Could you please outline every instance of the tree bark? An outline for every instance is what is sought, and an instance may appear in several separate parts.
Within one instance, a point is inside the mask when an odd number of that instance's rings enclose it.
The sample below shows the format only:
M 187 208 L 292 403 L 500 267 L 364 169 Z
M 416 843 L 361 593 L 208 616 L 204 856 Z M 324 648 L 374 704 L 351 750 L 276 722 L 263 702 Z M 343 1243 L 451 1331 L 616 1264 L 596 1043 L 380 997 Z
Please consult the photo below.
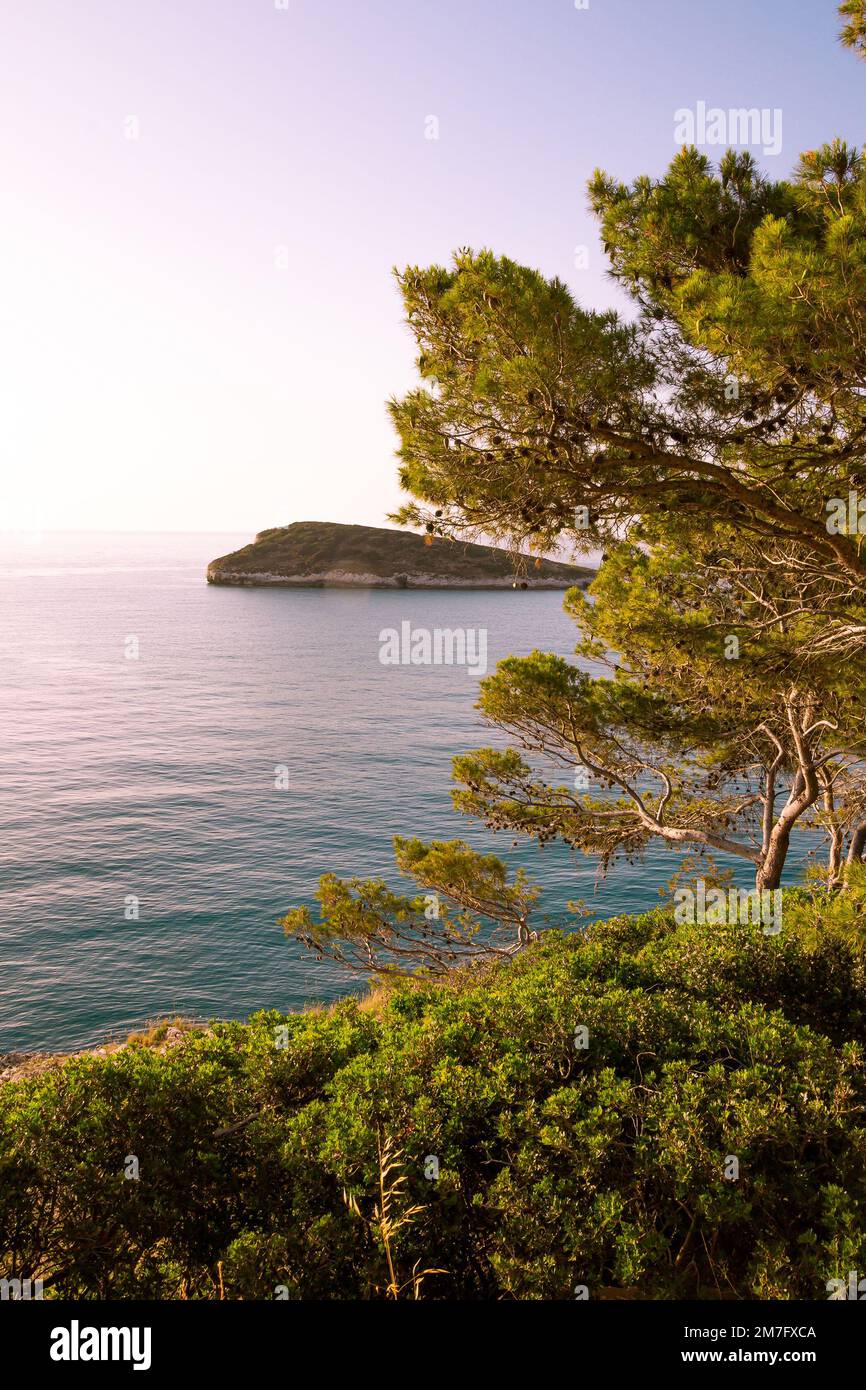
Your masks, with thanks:
M 866 820 L 857 825 L 853 833 L 849 846 L 847 857 L 847 864 L 852 865 L 862 861 L 866 847 Z

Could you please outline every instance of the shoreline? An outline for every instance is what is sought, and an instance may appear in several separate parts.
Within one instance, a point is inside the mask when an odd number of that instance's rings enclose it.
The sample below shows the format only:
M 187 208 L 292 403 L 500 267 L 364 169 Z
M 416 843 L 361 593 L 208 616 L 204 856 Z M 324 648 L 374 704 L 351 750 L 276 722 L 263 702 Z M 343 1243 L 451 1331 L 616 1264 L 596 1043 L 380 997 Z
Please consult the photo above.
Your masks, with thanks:
M 510 576 L 474 580 L 418 574 L 379 576 L 367 573 L 358 574 L 342 571 L 330 571 L 307 575 L 286 575 L 270 572 L 225 572 L 208 565 L 206 577 L 208 583 L 217 586 L 311 588 L 349 588 L 403 590 L 426 590 L 449 589 L 461 590 L 543 590 L 564 592 L 571 588 L 587 588 L 591 578 L 584 581 L 546 577 L 517 580 Z
M 162 1052 L 181 1043 L 191 1032 L 206 1032 L 211 1025 L 174 1017 L 171 1021 L 161 1020 L 139 1031 L 134 1031 L 122 1039 L 108 1039 L 91 1047 L 73 1049 L 68 1051 L 16 1050 L 0 1053 L 0 1085 L 34 1077 L 77 1058 L 85 1057 L 106 1058 L 138 1042 L 156 1052 Z

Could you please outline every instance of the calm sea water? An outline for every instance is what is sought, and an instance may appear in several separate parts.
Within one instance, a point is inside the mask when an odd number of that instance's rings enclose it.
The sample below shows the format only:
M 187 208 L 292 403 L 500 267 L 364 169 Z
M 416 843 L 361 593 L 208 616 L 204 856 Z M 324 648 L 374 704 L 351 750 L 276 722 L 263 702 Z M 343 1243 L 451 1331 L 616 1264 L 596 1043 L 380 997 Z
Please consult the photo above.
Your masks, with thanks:
M 396 833 L 470 840 L 532 870 L 544 883 L 543 911 L 560 918 L 569 899 L 594 896 L 599 915 L 651 907 L 674 866 L 670 857 L 655 851 L 643 867 L 614 874 L 595 891 L 593 864 L 558 847 L 511 849 L 510 837 L 489 835 L 452 811 L 449 793 L 451 755 L 494 741 L 473 708 L 478 681 L 457 667 L 387 667 L 379 663 L 379 632 L 408 620 L 416 627 L 486 628 L 490 661 L 537 647 L 570 655 L 576 638 L 557 593 L 252 590 L 208 587 L 203 577 L 206 561 L 249 541 L 246 535 L 46 535 L 37 543 L 6 536 L 0 554 L 0 779 L 3 834 L 0 843 L 0 1050 L 84 1047 L 172 1010 L 199 1017 L 243 1017 L 261 1006 L 294 1009 L 358 988 L 358 982 L 286 941 L 276 919 L 294 905 L 311 901 L 321 873 L 384 875 L 397 884 L 390 839 Z M 276 766 L 288 768 L 289 790 L 275 789 Z M 125 903 L 138 897 L 139 920 L 125 920 Z

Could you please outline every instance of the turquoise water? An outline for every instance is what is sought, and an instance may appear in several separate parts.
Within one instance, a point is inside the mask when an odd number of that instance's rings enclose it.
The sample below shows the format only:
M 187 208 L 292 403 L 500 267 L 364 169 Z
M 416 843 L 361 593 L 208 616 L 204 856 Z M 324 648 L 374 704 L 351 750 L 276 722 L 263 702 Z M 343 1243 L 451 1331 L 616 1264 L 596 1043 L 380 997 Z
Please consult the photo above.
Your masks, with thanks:
M 358 988 L 358 982 L 286 941 L 275 920 L 292 906 L 311 900 L 321 873 L 395 875 L 390 846 L 394 833 L 467 838 L 542 876 L 544 913 L 562 920 L 568 899 L 593 896 L 600 915 L 651 907 L 673 867 L 672 857 L 656 849 L 644 866 L 615 873 L 595 890 L 595 865 L 558 847 L 511 849 L 510 836 L 492 836 L 453 813 L 449 800 L 451 755 L 493 741 L 473 708 L 478 681 L 456 666 L 396 667 L 379 664 L 379 632 L 409 619 L 415 627 L 486 628 L 489 661 L 538 647 L 570 655 L 576 638 L 556 592 L 250 590 L 208 587 L 203 578 L 206 561 L 249 541 L 247 535 L 45 535 L 38 543 L 5 536 L 0 564 L 2 846 L 0 850 L 0 1050 L 84 1047 L 171 1010 L 199 1017 L 242 1017 L 263 1006 L 292 1010 Z M 288 768 L 288 790 L 275 789 L 275 767 Z M 139 899 L 138 921 L 124 915 L 130 897 Z

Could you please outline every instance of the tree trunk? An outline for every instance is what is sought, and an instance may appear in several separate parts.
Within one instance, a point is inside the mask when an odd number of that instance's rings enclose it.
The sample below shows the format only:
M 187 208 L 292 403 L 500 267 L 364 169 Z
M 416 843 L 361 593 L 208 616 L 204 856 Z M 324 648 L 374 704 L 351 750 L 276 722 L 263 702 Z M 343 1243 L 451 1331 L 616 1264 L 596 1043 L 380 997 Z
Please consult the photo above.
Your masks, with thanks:
M 847 857 L 847 865 L 853 865 L 862 861 L 866 847 L 866 822 L 861 822 L 854 830 L 849 846 Z
M 821 771 L 819 779 L 824 787 L 823 800 L 830 838 L 830 846 L 828 860 L 828 888 L 832 890 L 840 887 L 842 882 L 842 858 L 844 846 L 844 834 L 836 813 L 832 779 L 826 768 Z
M 799 765 L 789 795 L 788 801 L 778 819 L 761 856 L 756 877 L 756 888 L 774 890 L 779 888 L 792 831 L 799 818 L 812 806 L 819 796 L 821 788 L 814 766 L 810 746 L 796 710 L 797 690 L 793 690 L 787 704 L 788 719 L 797 753 Z
M 763 857 L 758 867 L 756 875 L 756 889 L 761 890 L 775 890 L 780 886 L 781 878 L 790 842 L 790 831 L 786 831 L 781 834 L 775 834 L 772 838 L 767 852 Z

